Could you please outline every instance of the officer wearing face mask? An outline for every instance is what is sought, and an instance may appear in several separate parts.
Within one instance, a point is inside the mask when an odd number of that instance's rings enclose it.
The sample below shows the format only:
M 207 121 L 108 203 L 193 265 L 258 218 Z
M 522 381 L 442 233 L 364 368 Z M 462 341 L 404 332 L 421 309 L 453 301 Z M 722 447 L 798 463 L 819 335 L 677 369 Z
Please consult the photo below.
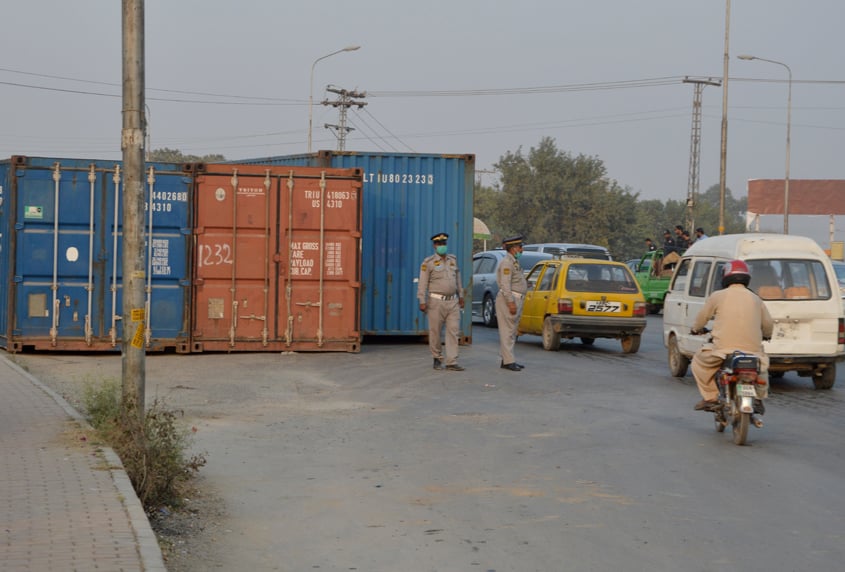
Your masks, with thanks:
M 421 265 L 418 286 L 419 309 L 427 314 L 429 325 L 429 344 L 435 370 L 444 369 L 452 371 L 462 371 L 465 369 L 457 363 L 458 353 L 458 339 L 460 328 L 461 311 L 464 306 L 464 300 L 461 284 L 461 278 L 456 256 L 448 253 L 448 233 L 439 233 L 431 237 L 435 253 L 424 260 Z M 442 353 L 441 333 L 445 323 L 445 360 Z
M 522 254 L 524 238 L 521 234 L 506 238 L 503 242 L 503 246 L 508 254 L 499 261 L 496 271 L 497 281 L 499 288 L 496 300 L 496 313 L 500 340 L 501 368 L 516 372 L 520 371 L 525 367 L 517 363 L 513 352 L 517 333 L 518 326 L 528 285 L 523 271 L 518 261 Z

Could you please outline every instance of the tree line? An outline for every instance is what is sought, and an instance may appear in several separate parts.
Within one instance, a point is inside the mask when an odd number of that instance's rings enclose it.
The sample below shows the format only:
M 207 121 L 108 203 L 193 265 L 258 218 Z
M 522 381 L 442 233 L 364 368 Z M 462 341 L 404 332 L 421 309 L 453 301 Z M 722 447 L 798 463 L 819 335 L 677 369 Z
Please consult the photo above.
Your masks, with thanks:
M 662 231 L 678 224 L 685 225 L 687 214 L 686 200 L 639 200 L 639 194 L 609 178 L 603 162 L 597 157 L 577 155 L 558 149 L 553 138 L 545 137 L 525 154 L 519 149 L 515 152 L 509 151 L 494 165 L 501 175 L 500 181 L 494 188 L 476 184 L 474 191 L 474 216 L 485 222 L 491 231 L 494 246 L 505 236 L 521 232 L 529 243 L 562 242 L 597 244 L 608 248 L 616 261 L 639 258 L 644 251 L 644 239 L 649 236 L 659 247 L 663 241 Z M 714 185 L 696 197 L 694 208 L 694 227 L 703 227 L 707 235 L 719 234 L 719 185 Z M 734 199 L 730 190 L 725 191 L 725 234 L 745 231 L 744 213 L 747 209 L 747 198 Z M 474 251 L 483 250 L 483 241 L 476 239 L 473 245 Z M 693 237 L 695 229 L 687 229 Z
M 226 160 L 223 154 L 211 154 L 200 156 L 182 153 L 179 149 L 160 148 L 160 149 L 151 150 L 146 159 L 147 161 L 156 162 L 183 163 L 201 162 L 210 163 L 220 163 Z

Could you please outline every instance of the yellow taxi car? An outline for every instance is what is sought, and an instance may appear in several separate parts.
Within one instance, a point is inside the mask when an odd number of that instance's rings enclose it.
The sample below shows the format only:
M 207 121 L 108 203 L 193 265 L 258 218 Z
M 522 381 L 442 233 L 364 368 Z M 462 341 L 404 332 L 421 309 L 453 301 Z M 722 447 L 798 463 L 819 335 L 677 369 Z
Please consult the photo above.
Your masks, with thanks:
M 579 258 L 562 258 L 538 262 L 528 274 L 528 287 L 518 328 L 520 334 L 542 335 L 543 349 L 554 351 L 559 350 L 561 338 L 580 338 L 583 345 L 592 345 L 597 337 L 620 339 L 623 353 L 635 353 L 639 349 L 642 331 L 646 328 L 646 302 L 637 281 L 626 264 L 619 262 Z

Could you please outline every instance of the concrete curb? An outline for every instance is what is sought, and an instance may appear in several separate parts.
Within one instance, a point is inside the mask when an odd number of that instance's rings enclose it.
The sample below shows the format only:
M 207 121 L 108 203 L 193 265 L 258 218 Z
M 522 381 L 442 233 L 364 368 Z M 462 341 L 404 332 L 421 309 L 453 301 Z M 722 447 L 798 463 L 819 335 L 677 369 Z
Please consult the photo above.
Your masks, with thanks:
M 102 446 L 100 448 L 110 469 L 110 475 L 117 491 L 121 497 L 121 501 L 127 514 L 136 539 L 137 546 L 143 569 L 150 572 L 167 572 L 160 547 L 144 510 L 118 455 L 110 447 Z M 7 356 L 3 356 L 4 360 L 16 371 L 49 396 L 71 417 L 84 428 L 94 430 L 84 417 L 61 396 L 11 360 Z

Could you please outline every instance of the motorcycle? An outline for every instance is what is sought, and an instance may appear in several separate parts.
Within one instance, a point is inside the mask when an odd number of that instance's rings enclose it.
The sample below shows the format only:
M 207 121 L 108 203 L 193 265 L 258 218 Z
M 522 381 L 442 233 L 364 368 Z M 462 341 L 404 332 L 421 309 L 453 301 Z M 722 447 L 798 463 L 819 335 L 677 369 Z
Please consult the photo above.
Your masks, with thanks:
M 764 414 L 765 408 L 762 401 L 757 396 L 757 385 L 766 383 L 760 377 L 760 364 L 758 356 L 738 351 L 734 351 L 726 357 L 716 374 L 715 379 L 719 392 L 719 400 L 717 405 L 709 410 L 714 413 L 715 427 L 718 432 L 722 433 L 729 424 L 732 429 L 733 441 L 737 446 L 746 444 L 749 427 L 762 428 L 763 423 L 759 416 Z M 709 330 L 704 330 L 693 334 L 707 334 Z

